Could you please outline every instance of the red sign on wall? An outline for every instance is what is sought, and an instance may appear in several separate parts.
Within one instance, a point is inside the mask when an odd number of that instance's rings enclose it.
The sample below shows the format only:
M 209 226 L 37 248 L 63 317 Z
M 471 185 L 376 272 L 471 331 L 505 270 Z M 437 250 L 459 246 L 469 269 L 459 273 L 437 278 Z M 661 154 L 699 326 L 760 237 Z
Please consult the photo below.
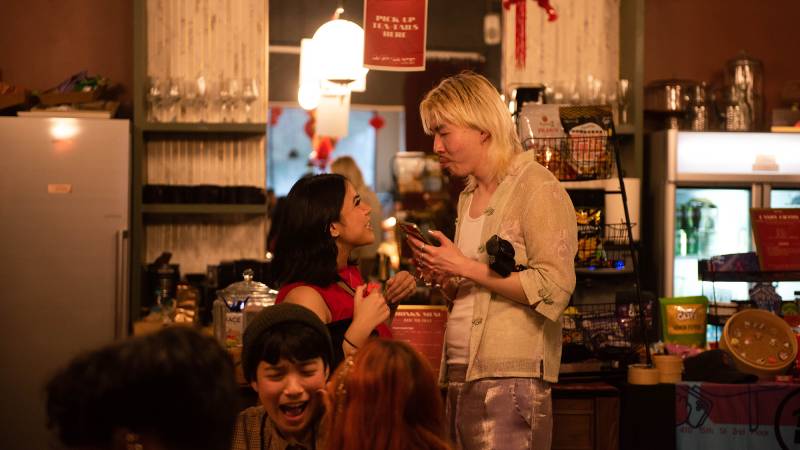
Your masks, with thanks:
M 364 11 L 364 29 L 365 33 L 364 50 L 364 66 L 370 69 L 390 71 L 425 71 L 426 28 L 427 0 L 365 0 Z
M 800 209 L 784 209 L 752 208 L 751 213 L 751 221 L 755 243 L 760 265 L 761 271 L 793 271 L 800 270 Z

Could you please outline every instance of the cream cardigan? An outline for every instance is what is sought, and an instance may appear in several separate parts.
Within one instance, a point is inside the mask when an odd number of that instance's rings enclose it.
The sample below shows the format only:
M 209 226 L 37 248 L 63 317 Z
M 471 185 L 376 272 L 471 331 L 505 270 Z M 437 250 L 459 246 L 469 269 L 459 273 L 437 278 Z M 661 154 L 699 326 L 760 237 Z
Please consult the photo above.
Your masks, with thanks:
M 519 275 L 527 300 L 526 304 L 515 302 L 479 286 L 474 304 L 466 379 L 471 381 L 489 377 L 542 377 L 545 381 L 556 382 L 558 378 L 562 345 L 560 317 L 567 305 L 575 286 L 574 258 L 577 251 L 577 226 L 574 208 L 566 191 L 549 171 L 534 161 L 532 152 L 525 152 L 516 156 L 507 175 L 498 186 L 484 212 L 486 216 L 482 230 L 480 242 L 484 243 L 496 233 L 514 245 L 516 263 L 528 266 Z M 458 218 L 466 217 L 473 192 L 464 190 L 459 197 Z M 487 263 L 486 249 L 483 244 L 478 250 L 480 262 Z M 446 380 L 446 365 L 442 364 L 442 380 Z M 461 228 L 457 220 L 456 237 Z

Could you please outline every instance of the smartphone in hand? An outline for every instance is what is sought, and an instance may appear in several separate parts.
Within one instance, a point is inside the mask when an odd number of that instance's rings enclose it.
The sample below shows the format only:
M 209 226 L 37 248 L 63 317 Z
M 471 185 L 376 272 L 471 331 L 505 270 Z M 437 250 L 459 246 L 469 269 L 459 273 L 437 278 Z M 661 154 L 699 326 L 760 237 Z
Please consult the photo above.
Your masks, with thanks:
M 399 224 L 401 230 L 406 234 L 404 235 L 413 237 L 419 241 L 423 242 L 427 245 L 438 246 L 439 242 L 428 233 L 426 232 L 422 232 L 420 228 L 415 224 L 410 222 L 402 221 Z

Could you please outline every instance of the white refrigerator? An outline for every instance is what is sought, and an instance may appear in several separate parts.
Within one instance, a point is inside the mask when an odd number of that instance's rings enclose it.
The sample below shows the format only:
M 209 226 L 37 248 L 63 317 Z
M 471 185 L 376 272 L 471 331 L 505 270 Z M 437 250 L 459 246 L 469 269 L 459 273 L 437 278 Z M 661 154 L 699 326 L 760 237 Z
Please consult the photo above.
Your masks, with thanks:
M 127 334 L 128 318 L 128 244 L 130 173 L 130 128 L 128 120 L 56 118 L 0 117 L 0 297 L 0 347 L 3 359 L 0 380 L 3 392 L 0 410 L 0 449 L 35 449 L 52 448 L 45 424 L 43 386 L 50 375 L 76 354 L 108 343 Z
M 712 132 L 696 132 L 669 130 L 653 133 L 650 144 L 647 200 L 650 204 L 653 238 L 651 265 L 658 272 L 657 293 L 665 297 L 703 295 L 715 301 L 747 300 L 749 283 L 702 282 L 698 278 L 697 261 L 716 255 L 755 251 L 749 217 L 750 207 L 800 208 L 800 133 Z M 791 300 L 800 288 L 800 283 L 782 282 L 777 284 L 777 291 L 784 300 Z

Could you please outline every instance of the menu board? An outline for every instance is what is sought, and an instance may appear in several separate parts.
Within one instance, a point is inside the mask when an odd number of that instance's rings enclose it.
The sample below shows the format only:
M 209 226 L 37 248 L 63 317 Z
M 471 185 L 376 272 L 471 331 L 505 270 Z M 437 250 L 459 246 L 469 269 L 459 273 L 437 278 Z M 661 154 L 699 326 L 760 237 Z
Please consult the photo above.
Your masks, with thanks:
M 445 331 L 448 314 L 446 306 L 417 305 L 400 305 L 394 315 L 391 326 L 391 330 L 394 338 L 408 343 L 413 347 L 429 361 L 438 379 L 442 355 Z
M 752 208 L 751 213 L 751 220 L 755 244 L 761 271 L 793 271 L 800 270 L 800 209 L 782 209 Z

